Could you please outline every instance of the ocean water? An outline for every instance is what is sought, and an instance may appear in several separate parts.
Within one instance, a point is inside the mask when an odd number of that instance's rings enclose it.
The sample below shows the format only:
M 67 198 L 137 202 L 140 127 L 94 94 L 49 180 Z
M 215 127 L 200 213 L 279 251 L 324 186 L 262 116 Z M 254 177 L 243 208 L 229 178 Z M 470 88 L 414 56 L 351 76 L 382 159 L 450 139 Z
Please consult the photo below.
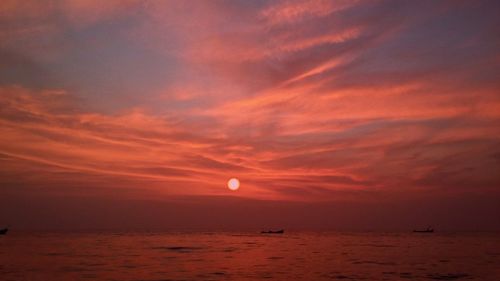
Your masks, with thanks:
M 265 235 L 250 233 L 105 233 L 68 234 L 52 233 L 34 234 L 12 232 L 5 236 L 0 236 L 0 281 L 38 280 L 43 281 L 68 280 L 149 280 L 317 280 L 500 280 L 500 234 L 455 234 L 373 233 L 324 233 L 292 232 L 281 235 Z

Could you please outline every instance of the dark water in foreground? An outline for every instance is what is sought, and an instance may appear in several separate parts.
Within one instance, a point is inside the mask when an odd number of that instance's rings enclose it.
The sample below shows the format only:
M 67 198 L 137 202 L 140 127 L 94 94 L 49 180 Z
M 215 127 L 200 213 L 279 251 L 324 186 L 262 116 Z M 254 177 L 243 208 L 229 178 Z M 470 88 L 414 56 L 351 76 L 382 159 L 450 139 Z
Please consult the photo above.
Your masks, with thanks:
M 0 238 L 0 280 L 149 280 L 372 280 L 500 280 L 500 234 L 424 234 L 402 233 L 383 234 L 377 233 L 286 233 L 282 235 L 273 235 L 222 233 L 177 234 L 169 233 L 147 234 L 20 234 L 12 232 Z

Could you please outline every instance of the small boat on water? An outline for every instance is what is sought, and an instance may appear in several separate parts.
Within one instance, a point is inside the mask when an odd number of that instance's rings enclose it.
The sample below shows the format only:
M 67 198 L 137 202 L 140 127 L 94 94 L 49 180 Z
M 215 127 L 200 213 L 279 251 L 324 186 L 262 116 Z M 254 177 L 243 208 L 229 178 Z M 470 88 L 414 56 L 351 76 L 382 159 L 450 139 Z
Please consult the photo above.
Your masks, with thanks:
M 419 230 L 413 230 L 414 233 L 433 233 L 434 231 L 434 229 L 429 227 L 427 229 Z
M 3 228 L 5 229 L 0 229 L 0 235 L 4 235 L 8 232 L 8 228 Z
M 283 234 L 284 232 L 284 231 L 282 228 L 281 230 L 277 230 L 275 231 L 271 230 L 265 231 L 261 231 L 262 234 Z

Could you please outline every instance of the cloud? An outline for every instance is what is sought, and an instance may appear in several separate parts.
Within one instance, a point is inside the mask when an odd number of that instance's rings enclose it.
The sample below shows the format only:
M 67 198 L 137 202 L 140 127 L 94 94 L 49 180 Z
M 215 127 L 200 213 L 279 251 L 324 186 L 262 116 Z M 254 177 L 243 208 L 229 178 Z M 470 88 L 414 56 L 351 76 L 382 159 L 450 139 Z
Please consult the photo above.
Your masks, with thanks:
M 0 159 L 3 169 L 0 180 L 8 184 L 53 186 L 63 193 L 68 182 L 86 183 L 105 189 L 133 189 L 145 196 L 151 194 L 221 195 L 226 193 L 225 183 L 229 177 L 239 177 L 243 188 L 235 195 L 254 198 L 317 201 L 328 200 L 343 191 L 380 191 L 479 192 L 495 189 L 500 184 L 498 154 L 500 114 L 498 40 L 498 18 L 488 2 L 453 4 L 449 2 L 347 1 L 211 2 L 144 2 L 128 1 L 96 2 L 50 2 L 42 12 L 34 3 L 6 2 L 0 6 L 0 18 L 8 28 L 0 28 L 2 40 L 0 59 L 9 66 L 0 70 L 9 74 L 0 79 Z

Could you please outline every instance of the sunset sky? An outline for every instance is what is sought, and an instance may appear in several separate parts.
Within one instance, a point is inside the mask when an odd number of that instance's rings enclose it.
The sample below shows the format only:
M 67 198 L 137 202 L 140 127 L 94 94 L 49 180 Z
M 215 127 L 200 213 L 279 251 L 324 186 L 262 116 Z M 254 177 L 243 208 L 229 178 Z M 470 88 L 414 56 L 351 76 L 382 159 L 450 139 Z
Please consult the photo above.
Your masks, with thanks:
M 0 1 L 0 223 L 27 228 L 155 227 L 204 228 L 258 227 L 333 228 L 379 228 L 402 229 L 429 223 L 451 229 L 500 229 L 500 44 L 500 4 L 496 1 L 52 1 Z M 242 183 L 237 191 L 228 190 L 226 182 L 235 177 Z

